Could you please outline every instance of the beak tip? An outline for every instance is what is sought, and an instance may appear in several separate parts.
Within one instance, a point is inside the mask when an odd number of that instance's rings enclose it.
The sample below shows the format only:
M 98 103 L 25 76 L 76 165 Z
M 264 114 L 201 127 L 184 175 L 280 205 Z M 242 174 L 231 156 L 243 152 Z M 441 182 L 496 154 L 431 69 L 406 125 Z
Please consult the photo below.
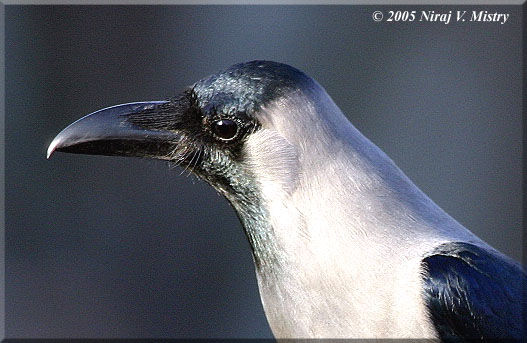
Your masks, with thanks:
M 46 159 L 49 159 L 53 153 L 58 147 L 60 143 L 61 140 L 56 138 L 58 138 L 57 136 L 51 143 L 49 146 L 47 150 Z

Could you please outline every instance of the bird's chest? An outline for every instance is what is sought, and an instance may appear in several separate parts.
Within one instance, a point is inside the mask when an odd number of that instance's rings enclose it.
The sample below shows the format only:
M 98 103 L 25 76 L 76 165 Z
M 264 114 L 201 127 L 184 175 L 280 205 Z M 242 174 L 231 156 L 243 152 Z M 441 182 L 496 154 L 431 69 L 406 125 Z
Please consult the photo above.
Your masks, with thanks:
M 382 265 L 357 267 L 355 272 L 327 266 L 317 269 L 314 263 L 303 263 L 310 267 L 308 271 L 294 264 L 279 273 L 258 272 L 258 281 L 263 305 L 273 333 L 278 338 L 434 338 L 435 334 L 421 299 L 420 280 L 408 276 L 413 274 L 410 266 L 385 266 L 391 270 L 383 271 Z M 415 276 L 420 274 L 415 269 Z

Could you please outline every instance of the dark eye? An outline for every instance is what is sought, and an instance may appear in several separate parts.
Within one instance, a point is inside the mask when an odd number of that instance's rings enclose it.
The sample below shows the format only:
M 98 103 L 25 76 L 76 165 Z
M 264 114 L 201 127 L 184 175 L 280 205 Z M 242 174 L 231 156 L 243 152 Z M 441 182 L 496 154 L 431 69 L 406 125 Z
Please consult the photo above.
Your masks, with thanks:
M 223 140 L 229 140 L 233 139 L 236 135 L 238 131 L 238 128 L 237 123 L 231 120 L 225 119 L 220 119 L 222 120 L 215 121 L 212 125 L 212 130 L 215 135 L 219 138 Z

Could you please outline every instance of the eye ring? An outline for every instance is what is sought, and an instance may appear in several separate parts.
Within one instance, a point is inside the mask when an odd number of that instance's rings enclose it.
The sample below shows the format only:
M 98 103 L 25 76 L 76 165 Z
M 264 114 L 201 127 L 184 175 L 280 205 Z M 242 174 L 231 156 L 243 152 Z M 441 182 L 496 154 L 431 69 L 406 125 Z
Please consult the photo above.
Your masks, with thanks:
M 213 122 L 211 126 L 212 131 L 215 136 L 219 139 L 223 141 L 230 141 L 234 139 L 238 134 L 239 129 L 238 125 L 235 121 L 228 119 L 220 119 Z

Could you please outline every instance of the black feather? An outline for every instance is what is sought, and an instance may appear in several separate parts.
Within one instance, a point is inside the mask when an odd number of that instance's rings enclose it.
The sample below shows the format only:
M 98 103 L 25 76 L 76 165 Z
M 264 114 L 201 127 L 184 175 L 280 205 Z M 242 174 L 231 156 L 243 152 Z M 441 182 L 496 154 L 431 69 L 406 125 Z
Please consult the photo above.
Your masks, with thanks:
M 523 341 L 527 335 L 527 321 L 523 312 L 527 305 L 526 296 L 527 276 L 518 263 L 494 251 L 488 251 L 474 245 L 466 243 L 448 243 L 440 246 L 429 256 L 423 259 L 422 263 L 426 272 L 425 283 L 425 299 L 433 322 L 440 338 L 445 342 L 461 342 L 499 340 L 514 341 Z

